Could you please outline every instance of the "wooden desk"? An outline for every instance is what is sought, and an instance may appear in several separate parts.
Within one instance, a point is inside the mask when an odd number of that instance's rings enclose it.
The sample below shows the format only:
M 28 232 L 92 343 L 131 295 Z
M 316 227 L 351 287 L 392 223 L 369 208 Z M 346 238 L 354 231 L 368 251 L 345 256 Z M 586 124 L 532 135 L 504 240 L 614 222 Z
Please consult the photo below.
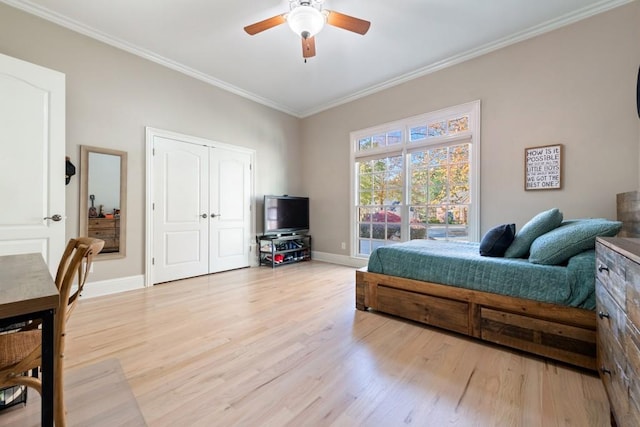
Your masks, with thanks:
M 59 294 L 54 281 L 51 276 L 47 266 L 40 254 L 0 256 L 0 326 L 35 319 L 42 319 L 42 403 L 41 426 L 53 426 L 54 358 L 54 314 L 59 302 Z

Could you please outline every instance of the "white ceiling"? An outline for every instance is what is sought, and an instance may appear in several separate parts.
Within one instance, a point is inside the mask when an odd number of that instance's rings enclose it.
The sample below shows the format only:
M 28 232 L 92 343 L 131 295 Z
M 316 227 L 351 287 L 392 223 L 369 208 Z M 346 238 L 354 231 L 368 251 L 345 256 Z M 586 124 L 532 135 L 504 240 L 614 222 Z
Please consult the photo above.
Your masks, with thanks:
M 304 64 L 300 39 L 284 24 L 251 37 L 242 30 L 244 26 L 288 11 L 289 0 L 1 0 L 4 2 L 110 44 L 142 56 L 243 96 L 298 117 L 303 117 L 499 48 L 627 3 L 632 0 L 325 0 L 324 8 L 372 21 L 370 31 L 363 36 L 327 25 L 316 37 L 316 56 Z

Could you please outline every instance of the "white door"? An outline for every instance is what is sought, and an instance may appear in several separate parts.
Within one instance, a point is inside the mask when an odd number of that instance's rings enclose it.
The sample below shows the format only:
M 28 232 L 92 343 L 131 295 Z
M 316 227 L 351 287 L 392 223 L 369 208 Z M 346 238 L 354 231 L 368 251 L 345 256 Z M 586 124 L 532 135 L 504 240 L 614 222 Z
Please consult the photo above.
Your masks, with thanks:
M 209 184 L 208 178 L 209 168 L 209 148 L 199 145 L 189 144 L 162 137 L 155 137 L 153 145 L 154 231 L 153 275 L 154 283 L 159 283 L 209 273 Z
M 251 231 L 251 156 L 248 152 L 217 146 L 196 143 L 188 137 L 176 138 L 152 135 L 153 160 L 152 165 L 152 178 L 153 242 L 152 283 L 158 283 L 249 266 Z
M 65 78 L 64 74 L 0 54 L 0 198 L 2 205 L 0 212 L 0 255 L 40 252 L 51 270 L 54 275 L 65 244 Z
M 210 151 L 210 202 L 212 217 L 210 217 L 210 272 L 216 272 L 249 266 L 250 215 L 250 176 L 251 158 L 248 153 L 228 150 L 213 147 Z

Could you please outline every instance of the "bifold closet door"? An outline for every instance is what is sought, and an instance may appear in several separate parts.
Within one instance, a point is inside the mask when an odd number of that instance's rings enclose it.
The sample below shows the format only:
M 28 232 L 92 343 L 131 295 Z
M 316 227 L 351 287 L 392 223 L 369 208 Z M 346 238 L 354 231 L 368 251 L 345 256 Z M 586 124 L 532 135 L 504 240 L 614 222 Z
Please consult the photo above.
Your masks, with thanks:
M 220 148 L 189 143 L 156 136 L 153 145 L 153 242 L 153 284 L 248 266 L 249 262 L 250 205 L 250 156 L 245 153 Z

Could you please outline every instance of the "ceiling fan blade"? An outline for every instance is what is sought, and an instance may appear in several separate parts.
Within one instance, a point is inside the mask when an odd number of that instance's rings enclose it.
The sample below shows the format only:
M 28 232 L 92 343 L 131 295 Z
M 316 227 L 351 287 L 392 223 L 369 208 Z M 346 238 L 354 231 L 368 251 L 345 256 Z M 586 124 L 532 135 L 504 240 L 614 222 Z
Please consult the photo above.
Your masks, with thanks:
M 367 33 L 371 24 L 369 21 L 364 20 L 347 15 L 338 12 L 332 11 L 328 11 L 327 24 L 363 35 Z
M 261 32 L 286 22 L 285 15 L 278 15 L 250 25 L 243 28 L 249 35 L 254 35 Z
M 314 37 L 310 37 L 306 39 L 302 38 L 302 39 L 303 58 L 307 58 L 314 57 L 316 54 L 315 43 L 315 39 Z

